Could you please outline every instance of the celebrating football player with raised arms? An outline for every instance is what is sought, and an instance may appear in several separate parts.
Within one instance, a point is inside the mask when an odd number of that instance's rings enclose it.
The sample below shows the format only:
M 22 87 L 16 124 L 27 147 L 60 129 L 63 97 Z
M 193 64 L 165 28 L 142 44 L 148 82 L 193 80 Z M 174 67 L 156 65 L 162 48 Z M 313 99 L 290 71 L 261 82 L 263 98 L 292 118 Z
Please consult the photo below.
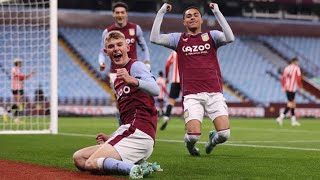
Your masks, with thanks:
M 221 27 L 223 31 L 214 30 L 203 32 L 201 28 L 203 21 L 201 11 L 196 7 L 187 7 L 183 13 L 183 25 L 186 27 L 187 33 L 178 33 L 160 34 L 160 28 L 164 15 L 173 8 L 170 4 L 165 3 L 158 12 L 153 24 L 150 40 L 152 42 L 172 49 L 177 52 L 179 59 L 178 63 L 181 87 L 183 95 L 183 102 L 186 134 L 184 139 L 186 147 L 191 155 L 196 156 L 200 156 L 200 150 L 194 146 L 201 135 L 201 127 L 204 114 L 206 113 L 212 121 L 215 129 L 209 132 L 209 140 L 205 148 L 207 154 L 211 153 L 214 147 L 218 144 L 224 143 L 230 136 L 230 128 L 228 116 L 228 110 L 223 93 L 223 83 L 217 56 L 217 49 L 222 46 L 234 41 L 234 36 L 230 27 L 219 9 L 218 4 L 210 2 L 209 6 Z

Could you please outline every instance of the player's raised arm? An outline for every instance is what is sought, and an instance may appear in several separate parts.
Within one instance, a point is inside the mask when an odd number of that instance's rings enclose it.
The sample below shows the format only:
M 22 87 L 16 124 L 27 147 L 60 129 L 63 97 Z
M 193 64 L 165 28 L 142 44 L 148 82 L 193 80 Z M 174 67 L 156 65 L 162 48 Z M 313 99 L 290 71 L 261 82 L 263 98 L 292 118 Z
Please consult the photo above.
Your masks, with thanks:
M 214 14 L 218 22 L 222 28 L 224 35 L 221 40 L 227 43 L 233 42 L 235 39 L 234 35 L 230 27 L 222 13 L 221 13 L 219 9 L 218 4 L 214 3 L 210 3 L 209 6 Z
M 102 34 L 100 46 L 100 50 L 98 58 L 98 61 L 100 68 L 101 71 L 105 69 L 105 60 L 106 56 L 104 52 L 105 44 L 105 39 L 104 39 L 106 34 L 107 34 L 108 31 L 106 30 L 104 30 Z
M 156 44 L 163 45 L 169 47 L 170 43 L 170 40 L 169 35 L 165 34 L 160 34 L 160 30 L 161 24 L 163 20 L 163 17 L 166 12 L 171 11 L 172 7 L 170 4 L 164 3 L 163 5 L 158 12 L 154 21 L 151 32 L 150 39 L 151 42 Z
M 148 47 L 146 42 L 143 36 L 143 32 L 140 26 L 138 24 L 137 26 L 137 36 L 138 42 L 137 42 L 138 44 L 141 48 L 144 54 L 144 62 L 150 61 L 150 56 Z

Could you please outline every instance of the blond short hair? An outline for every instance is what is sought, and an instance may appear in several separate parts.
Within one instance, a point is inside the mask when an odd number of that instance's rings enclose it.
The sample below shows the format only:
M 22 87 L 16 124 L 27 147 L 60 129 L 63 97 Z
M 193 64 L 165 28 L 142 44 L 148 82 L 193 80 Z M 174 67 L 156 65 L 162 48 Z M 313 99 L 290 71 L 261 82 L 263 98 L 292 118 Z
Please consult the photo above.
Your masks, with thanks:
M 106 42 L 110 40 L 111 39 L 125 39 L 125 37 L 123 33 L 119 31 L 111 31 L 107 33 L 105 37 L 105 44 L 107 44 Z

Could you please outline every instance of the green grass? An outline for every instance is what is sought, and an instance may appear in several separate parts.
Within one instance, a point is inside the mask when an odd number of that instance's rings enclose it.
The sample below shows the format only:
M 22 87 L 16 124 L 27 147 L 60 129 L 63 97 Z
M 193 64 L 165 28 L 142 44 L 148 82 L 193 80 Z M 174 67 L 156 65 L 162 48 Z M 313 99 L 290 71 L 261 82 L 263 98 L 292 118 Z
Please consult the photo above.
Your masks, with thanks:
M 203 124 L 202 131 L 202 136 L 197 145 L 201 151 L 201 157 L 191 157 L 184 146 L 183 140 L 184 134 L 184 121 L 178 118 L 170 121 L 166 131 L 157 131 L 157 139 L 154 151 L 149 161 L 156 161 L 164 170 L 164 172 L 153 174 L 146 179 L 255 179 L 320 179 L 320 121 L 313 119 L 301 119 L 302 127 L 291 127 L 289 120 L 286 120 L 282 128 L 278 127 L 274 119 L 231 119 L 231 137 L 228 142 L 215 148 L 213 153 L 209 155 L 205 154 L 204 148 L 204 144 L 208 137 L 208 132 L 213 129 L 212 123 L 206 119 Z M 94 135 L 99 132 L 112 133 L 117 127 L 117 122 L 112 118 L 59 118 L 59 135 L 0 135 L 0 142 L 1 148 L 0 155 L 0 159 L 4 159 L 27 162 L 73 170 L 76 170 L 72 162 L 72 154 L 78 149 L 95 144 Z

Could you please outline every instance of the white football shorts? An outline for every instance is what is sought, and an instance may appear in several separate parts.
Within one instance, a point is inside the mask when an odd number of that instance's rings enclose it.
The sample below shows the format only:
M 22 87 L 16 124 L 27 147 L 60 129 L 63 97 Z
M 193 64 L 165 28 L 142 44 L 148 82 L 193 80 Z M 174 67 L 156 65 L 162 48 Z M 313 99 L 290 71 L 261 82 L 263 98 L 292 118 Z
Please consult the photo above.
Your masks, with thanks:
M 112 145 L 117 151 L 121 157 L 123 161 L 133 163 L 140 163 L 145 161 L 149 158 L 153 151 L 154 142 L 152 138 L 147 134 L 136 128 L 133 132 L 131 128 L 130 129 L 131 124 L 125 124 L 127 125 L 122 125 L 113 133 L 111 137 L 107 142 Z
M 223 115 L 228 116 L 228 108 L 222 93 L 213 93 L 201 92 L 203 93 L 191 94 L 184 96 L 184 102 L 183 100 L 184 109 L 184 113 L 185 123 L 186 123 L 191 120 L 196 119 L 202 122 L 205 114 L 206 113 L 211 120 L 215 120 L 218 117 Z

